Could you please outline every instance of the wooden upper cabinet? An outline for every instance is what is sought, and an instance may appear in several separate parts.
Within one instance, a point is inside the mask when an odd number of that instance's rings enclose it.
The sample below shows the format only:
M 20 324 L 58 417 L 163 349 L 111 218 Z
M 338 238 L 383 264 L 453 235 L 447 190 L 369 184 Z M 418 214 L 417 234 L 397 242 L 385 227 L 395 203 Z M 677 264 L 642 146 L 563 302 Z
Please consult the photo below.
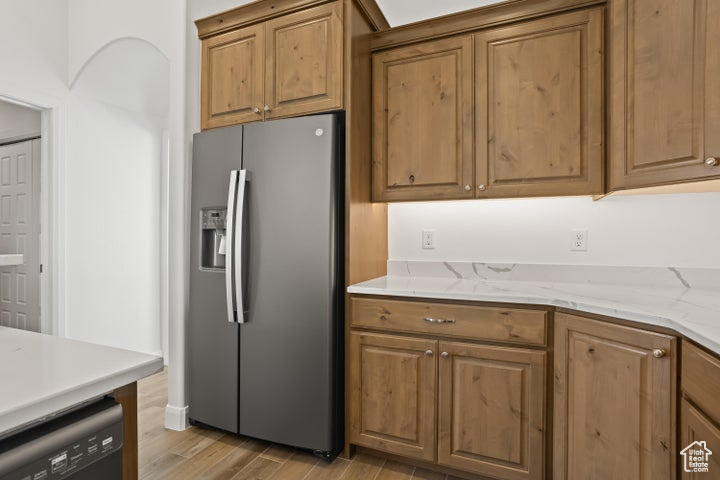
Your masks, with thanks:
M 379 53 L 373 55 L 373 201 L 451 199 L 472 198 L 473 170 L 472 53 L 473 49 L 471 35 L 432 41 Z
M 706 163 L 706 168 L 710 168 L 714 175 L 720 175 L 720 28 L 718 28 L 717 19 L 720 19 L 720 0 L 708 0 L 706 20 L 715 19 L 715 23 L 708 26 L 707 31 L 706 53 L 705 92 L 705 127 L 706 131 L 705 138 L 705 160 L 711 164 L 713 159 L 717 161 L 717 165 L 711 166 Z
M 265 32 L 264 25 L 254 25 L 209 38 L 203 41 L 202 67 L 201 126 L 205 129 L 258 120 L 262 119 L 261 110 L 264 100 L 264 72 Z
M 352 332 L 350 341 L 351 369 L 349 381 L 352 395 L 351 424 L 350 438 L 353 443 L 405 456 L 433 462 L 435 458 L 436 421 L 435 410 L 437 366 L 436 356 L 437 342 L 432 340 L 399 337 L 387 335 Z
M 545 353 L 541 351 L 446 342 L 440 342 L 439 376 L 438 437 L 438 464 L 503 480 L 544 479 L 545 400 Z
M 720 35 L 715 21 L 720 13 L 719 0 L 610 0 L 609 5 L 609 62 L 610 76 L 609 131 L 610 189 L 619 189 L 678 182 L 720 175 L 720 53 Z M 706 164 L 707 157 L 718 157 L 717 165 L 711 160 Z
M 343 60 L 345 44 L 343 28 L 343 1 L 336 1 L 278 16 L 266 21 L 216 34 L 206 34 L 210 20 L 214 26 L 223 24 L 224 18 L 204 19 L 202 34 L 203 40 L 201 102 L 201 127 L 205 129 L 268 119 L 334 110 L 343 108 Z M 231 10 L 228 20 L 238 21 Z M 263 10 L 263 15 L 272 14 Z
M 674 337 L 558 313 L 555 319 L 554 462 L 554 480 L 674 480 L 677 454 L 675 431 L 677 341 Z
M 476 197 L 486 197 L 598 194 L 603 193 L 603 14 L 601 8 L 553 16 L 511 26 L 479 32 L 475 35 L 476 67 Z
M 342 19 L 342 2 L 335 2 L 296 13 L 279 17 L 266 22 L 267 42 L 266 87 L 266 104 L 269 108 L 265 118 L 271 118 L 341 108 L 343 87 L 342 68 L 343 46 Z

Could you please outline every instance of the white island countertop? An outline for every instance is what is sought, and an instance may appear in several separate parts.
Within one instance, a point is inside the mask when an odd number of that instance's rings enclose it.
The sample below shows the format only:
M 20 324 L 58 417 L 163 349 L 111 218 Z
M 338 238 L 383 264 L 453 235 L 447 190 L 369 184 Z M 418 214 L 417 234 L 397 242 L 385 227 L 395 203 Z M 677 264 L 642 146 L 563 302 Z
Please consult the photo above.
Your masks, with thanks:
M 431 262 L 397 262 L 388 266 L 389 275 L 350 286 L 348 293 L 444 300 L 456 300 L 553 306 L 671 329 L 720 355 L 720 272 L 702 269 L 597 267 L 567 267 L 532 265 L 528 266 L 502 264 Z
M 163 368 L 163 361 L 161 357 L 5 327 L 0 327 L 0 436 L 94 398 L 105 394 L 157 372 Z

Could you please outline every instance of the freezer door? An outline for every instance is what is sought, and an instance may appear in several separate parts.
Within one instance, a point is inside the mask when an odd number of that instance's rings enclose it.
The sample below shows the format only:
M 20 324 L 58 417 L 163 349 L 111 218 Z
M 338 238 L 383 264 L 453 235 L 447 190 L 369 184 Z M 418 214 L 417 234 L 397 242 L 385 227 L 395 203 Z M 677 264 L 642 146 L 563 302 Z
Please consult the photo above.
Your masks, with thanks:
M 240 434 L 299 447 L 327 451 L 332 450 L 333 426 L 333 336 L 338 319 L 333 312 L 333 300 L 338 288 L 336 281 L 337 256 L 336 153 L 336 119 L 332 114 L 251 124 L 246 126 L 243 150 L 243 167 L 252 177 L 248 194 L 248 239 L 247 322 L 240 327 Z
M 189 415 L 192 420 L 236 433 L 238 422 L 237 408 L 238 388 L 238 357 L 239 339 L 238 324 L 228 321 L 225 281 L 226 277 L 224 268 L 209 268 L 203 259 L 202 241 L 204 212 L 217 212 L 227 208 L 228 193 L 231 171 L 240 169 L 243 137 L 242 126 L 211 130 L 197 134 L 193 137 L 193 166 L 192 170 L 190 296 L 188 331 L 189 361 Z M 213 256 L 219 247 L 219 242 L 213 245 Z M 212 236 L 216 233 L 212 230 L 204 232 Z

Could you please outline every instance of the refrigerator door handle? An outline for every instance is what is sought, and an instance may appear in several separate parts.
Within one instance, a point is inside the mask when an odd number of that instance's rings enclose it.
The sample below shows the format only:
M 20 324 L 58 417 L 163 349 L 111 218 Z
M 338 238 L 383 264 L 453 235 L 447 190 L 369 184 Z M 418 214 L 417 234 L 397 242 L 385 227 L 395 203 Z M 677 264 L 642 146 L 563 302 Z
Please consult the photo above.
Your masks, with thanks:
M 234 271 L 235 264 L 234 260 L 235 256 L 234 248 L 235 226 L 235 213 L 237 198 L 239 171 L 233 169 L 230 173 L 227 208 L 226 223 L 226 269 L 225 273 L 226 287 L 227 317 L 228 322 L 234 323 L 236 320 L 236 303 L 234 283 Z
M 246 194 L 246 190 L 247 184 L 250 180 L 250 176 L 248 171 L 243 169 L 238 172 L 238 190 L 236 204 L 235 220 L 236 230 L 234 240 L 234 249 L 233 268 L 235 291 L 235 299 L 237 316 L 237 322 L 241 324 L 246 323 L 245 313 L 247 313 L 245 306 L 244 298 L 245 286 L 243 281 L 244 279 L 244 234 Z

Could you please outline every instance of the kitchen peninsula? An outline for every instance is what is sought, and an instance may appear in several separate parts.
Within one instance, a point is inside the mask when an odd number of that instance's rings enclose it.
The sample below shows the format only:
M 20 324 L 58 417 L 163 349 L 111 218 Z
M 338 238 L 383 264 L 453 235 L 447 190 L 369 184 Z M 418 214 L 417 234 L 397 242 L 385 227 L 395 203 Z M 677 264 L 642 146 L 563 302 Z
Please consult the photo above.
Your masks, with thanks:
M 163 361 L 161 357 L 5 327 L 0 327 L 0 383 L 2 390 L 0 397 L 0 438 L 4 438 L 31 425 L 52 418 L 88 401 L 112 393 L 123 408 L 124 420 L 123 479 L 137 479 L 137 412 L 136 381 L 159 371 L 163 368 Z

